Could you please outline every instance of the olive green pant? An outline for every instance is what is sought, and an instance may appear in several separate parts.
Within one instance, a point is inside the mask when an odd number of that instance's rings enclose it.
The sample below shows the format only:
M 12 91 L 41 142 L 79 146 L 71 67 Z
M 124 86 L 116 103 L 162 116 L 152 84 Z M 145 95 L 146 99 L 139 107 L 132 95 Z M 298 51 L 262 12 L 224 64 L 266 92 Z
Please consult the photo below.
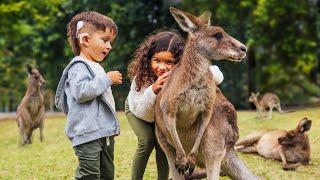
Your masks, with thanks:
M 169 173 L 169 169 L 167 160 L 165 155 L 157 141 L 155 135 L 155 123 L 149 123 L 136 117 L 128 108 L 127 101 L 125 107 L 125 111 L 127 119 L 135 134 L 138 138 L 138 146 L 134 155 L 132 165 L 132 180 L 142 180 L 149 157 L 154 147 L 156 151 L 156 160 L 158 176 L 158 180 L 168 180 Z
M 98 139 L 74 147 L 75 154 L 78 156 L 79 164 L 77 168 L 76 173 L 75 179 L 88 180 L 98 180 L 102 179 L 107 180 L 114 180 L 114 163 L 113 165 L 114 157 L 114 137 L 109 137 L 109 146 L 106 137 Z

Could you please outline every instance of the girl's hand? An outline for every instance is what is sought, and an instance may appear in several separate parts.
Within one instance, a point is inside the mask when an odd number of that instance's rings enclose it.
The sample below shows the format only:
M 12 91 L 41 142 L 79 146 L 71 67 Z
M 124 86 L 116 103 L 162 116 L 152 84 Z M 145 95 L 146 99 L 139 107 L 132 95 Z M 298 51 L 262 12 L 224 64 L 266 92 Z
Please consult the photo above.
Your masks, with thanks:
M 153 83 L 152 88 L 152 89 L 156 95 L 161 89 L 162 89 L 163 85 L 167 78 L 170 73 L 168 72 L 166 73 L 162 74 L 164 75 L 159 76 L 157 80 Z
M 115 84 L 122 84 L 122 74 L 118 71 L 109 71 L 108 73 L 107 71 L 107 76 L 110 78 L 114 85 Z

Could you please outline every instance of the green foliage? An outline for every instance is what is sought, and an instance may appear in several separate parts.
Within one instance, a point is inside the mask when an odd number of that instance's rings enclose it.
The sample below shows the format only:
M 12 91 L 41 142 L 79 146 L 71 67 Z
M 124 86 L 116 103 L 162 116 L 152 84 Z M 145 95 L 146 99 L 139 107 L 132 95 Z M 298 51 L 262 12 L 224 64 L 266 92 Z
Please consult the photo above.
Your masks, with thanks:
M 254 52 L 254 66 L 251 66 L 247 59 L 241 63 L 235 63 L 223 61 L 215 62 L 221 69 L 225 75 L 225 79 L 221 86 L 226 95 L 238 107 L 248 107 L 247 98 L 249 91 L 271 91 L 277 93 L 285 104 L 307 103 L 310 99 L 320 96 L 319 54 L 319 32 L 320 22 L 319 7 L 315 6 L 314 1 L 286 0 L 282 1 L 272 0 L 249 0 L 237 1 L 233 0 L 223 1 L 198 0 L 194 1 L 132 0 L 128 1 L 122 0 L 115 1 L 111 0 L 51 0 L 47 1 L 35 0 L 6 0 L 0 2 L 0 50 L 0 75 L 2 79 L 0 83 L 0 112 L 5 109 L 15 110 L 25 91 L 25 84 L 26 74 L 24 68 L 25 64 L 32 64 L 40 68 L 47 82 L 47 89 L 54 91 L 63 69 L 74 55 L 69 47 L 66 36 L 66 25 L 71 18 L 79 12 L 93 10 L 107 15 L 115 20 L 119 30 L 119 34 L 114 44 L 113 49 L 103 64 L 106 70 L 119 70 L 126 78 L 127 65 L 132 58 L 135 50 L 148 34 L 158 29 L 169 28 L 179 28 L 169 12 L 168 7 L 173 6 L 199 15 L 206 10 L 212 11 L 212 24 L 222 26 L 225 31 L 245 44 Z M 113 87 L 117 109 L 122 109 L 124 101 L 129 90 L 130 80 L 125 79 L 124 84 Z M 253 87 L 248 86 L 252 80 Z

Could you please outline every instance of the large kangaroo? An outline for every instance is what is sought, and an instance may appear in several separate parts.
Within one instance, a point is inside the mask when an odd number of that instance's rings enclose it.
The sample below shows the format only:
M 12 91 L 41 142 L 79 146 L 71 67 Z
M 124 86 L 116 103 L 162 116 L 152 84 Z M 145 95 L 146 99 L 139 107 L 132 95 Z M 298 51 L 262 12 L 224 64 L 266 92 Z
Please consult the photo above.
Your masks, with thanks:
M 233 61 L 240 61 L 246 56 L 246 47 L 241 43 L 224 32 L 222 28 L 214 26 L 210 26 L 210 12 L 206 12 L 199 17 L 194 16 L 186 12 L 181 11 L 174 8 L 170 8 L 170 12 L 183 30 L 188 32 L 188 36 L 184 52 L 180 61 L 173 69 L 171 73 L 157 97 L 156 104 L 156 134 L 160 144 L 166 154 L 168 161 L 171 175 L 174 180 L 180 179 L 184 179 L 183 174 L 188 170 L 191 175 L 196 164 L 200 167 L 206 167 L 206 170 L 208 179 L 219 179 L 220 166 L 226 152 L 227 143 L 224 136 L 225 132 L 217 130 L 212 114 L 216 93 L 216 86 L 209 68 L 211 59 L 219 60 L 226 59 Z
M 308 165 L 310 158 L 310 146 L 308 136 L 305 134 L 311 127 L 312 122 L 306 118 L 301 119 L 296 128 L 292 130 L 288 131 L 282 130 L 266 131 L 254 132 L 250 134 L 246 137 L 238 142 L 237 142 L 236 146 L 237 151 L 248 153 L 257 153 L 265 158 L 274 159 L 282 161 L 284 170 L 294 170 L 300 165 Z
M 26 93 L 17 109 L 17 121 L 20 132 L 22 145 L 31 144 L 32 138 L 31 140 L 33 130 L 39 127 L 40 131 L 40 141 L 43 141 L 43 137 L 44 119 L 45 112 L 43 92 L 43 88 L 45 81 L 42 76 L 37 69 L 31 67 L 31 66 L 27 65 L 27 73 L 29 74 L 28 81 L 27 89 Z
M 256 93 L 251 92 L 251 96 L 249 98 L 249 102 L 252 102 L 255 106 L 257 110 L 258 116 L 257 118 L 261 118 L 263 117 L 263 113 L 267 107 L 268 109 L 269 107 L 269 112 L 268 119 L 270 119 L 272 118 L 272 114 L 273 108 L 277 108 L 280 113 L 285 113 L 292 112 L 294 111 L 282 111 L 281 107 L 280 100 L 276 94 L 272 93 L 265 93 L 259 96 L 259 93 L 254 94 Z

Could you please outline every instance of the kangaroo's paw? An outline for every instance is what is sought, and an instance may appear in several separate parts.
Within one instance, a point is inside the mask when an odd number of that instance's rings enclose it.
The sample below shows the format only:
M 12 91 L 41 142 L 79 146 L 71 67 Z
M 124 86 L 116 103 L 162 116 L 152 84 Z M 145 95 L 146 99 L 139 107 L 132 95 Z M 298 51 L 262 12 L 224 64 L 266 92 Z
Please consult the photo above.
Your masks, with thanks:
M 187 160 L 186 156 L 181 156 L 183 157 L 177 157 L 176 160 L 175 166 L 178 171 L 180 174 L 184 174 L 189 168 L 188 158 Z
M 284 165 L 283 165 L 282 169 L 286 171 L 295 171 L 297 169 L 297 165 L 286 164 Z
M 189 168 L 189 174 L 190 176 L 193 172 L 195 168 L 196 158 L 196 156 L 192 154 L 190 154 L 187 156 Z

